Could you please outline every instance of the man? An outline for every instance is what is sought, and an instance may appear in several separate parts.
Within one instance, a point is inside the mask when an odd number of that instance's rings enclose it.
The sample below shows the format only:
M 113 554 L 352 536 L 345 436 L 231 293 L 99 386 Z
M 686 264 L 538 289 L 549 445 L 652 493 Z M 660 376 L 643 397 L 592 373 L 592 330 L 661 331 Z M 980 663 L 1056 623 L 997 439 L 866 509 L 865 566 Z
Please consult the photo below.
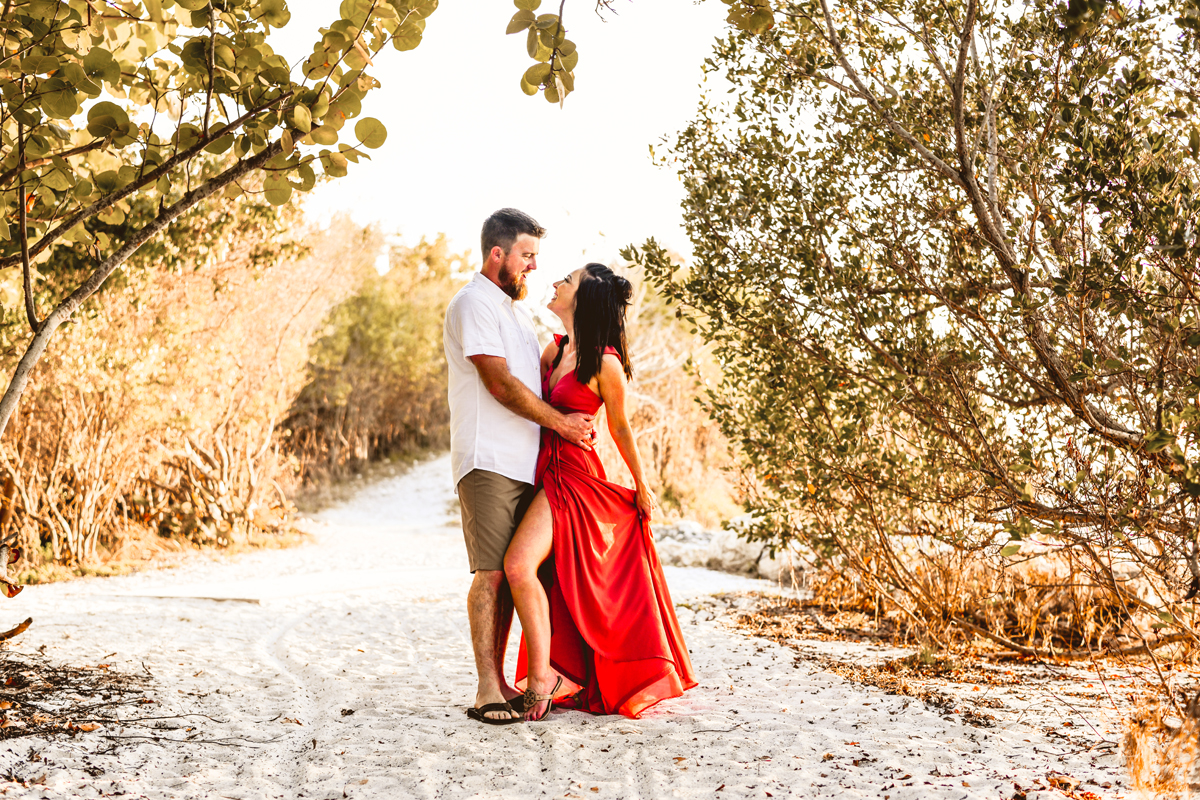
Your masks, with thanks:
M 481 234 L 482 269 L 449 303 L 444 324 L 444 348 L 448 366 L 452 468 L 461 507 L 464 536 L 474 579 L 468 595 L 468 613 L 478 678 L 477 696 L 467 716 L 487 724 L 508 724 L 523 719 L 508 701 L 521 696 L 503 677 L 503 664 L 513 611 L 511 596 L 504 578 L 503 558 L 517 525 L 534 496 L 535 469 L 542 425 L 556 431 L 569 441 L 590 449 L 594 430 L 593 415 L 562 414 L 541 400 L 540 350 L 529 312 L 518 302 L 526 296 L 526 276 L 535 269 L 540 240 L 547 233 L 533 218 L 515 209 L 506 208 L 493 213 L 485 222 Z

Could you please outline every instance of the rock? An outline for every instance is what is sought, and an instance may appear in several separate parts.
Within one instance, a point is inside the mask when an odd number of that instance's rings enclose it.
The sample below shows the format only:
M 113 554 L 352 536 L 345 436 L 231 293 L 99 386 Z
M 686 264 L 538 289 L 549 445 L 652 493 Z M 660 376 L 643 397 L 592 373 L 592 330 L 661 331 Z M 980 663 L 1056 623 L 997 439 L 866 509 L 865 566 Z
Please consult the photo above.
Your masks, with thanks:
M 761 543 L 751 542 L 739 538 L 737 529 L 715 531 L 709 547 L 708 558 L 705 565 L 711 569 L 737 574 L 753 575 L 757 570 L 758 563 L 765 547 Z

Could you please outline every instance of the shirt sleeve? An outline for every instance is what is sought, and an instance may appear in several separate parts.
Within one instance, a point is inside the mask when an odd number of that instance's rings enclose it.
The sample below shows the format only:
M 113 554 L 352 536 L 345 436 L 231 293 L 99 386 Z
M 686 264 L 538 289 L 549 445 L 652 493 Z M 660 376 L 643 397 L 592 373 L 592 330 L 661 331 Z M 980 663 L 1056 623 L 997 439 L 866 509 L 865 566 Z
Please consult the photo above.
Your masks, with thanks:
M 483 355 L 506 357 L 499 315 L 494 305 L 473 295 L 466 295 L 454 310 L 464 357 Z

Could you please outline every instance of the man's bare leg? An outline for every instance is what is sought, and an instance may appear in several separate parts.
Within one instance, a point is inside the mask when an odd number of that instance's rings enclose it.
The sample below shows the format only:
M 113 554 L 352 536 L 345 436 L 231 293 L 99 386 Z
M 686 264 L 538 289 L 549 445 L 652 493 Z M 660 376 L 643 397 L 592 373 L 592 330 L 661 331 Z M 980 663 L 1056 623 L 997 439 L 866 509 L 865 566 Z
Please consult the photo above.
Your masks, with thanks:
M 494 659 L 499 677 L 501 691 L 507 701 L 523 694 L 507 681 L 504 672 L 504 667 L 511 626 L 514 615 L 514 605 L 510 587 L 506 579 L 501 583 L 498 593 L 498 611 L 495 640 Z
M 479 708 L 490 703 L 503 703 L 518 693 L 503 680 L 503 657 L 512 616 L 512 603 L 502 570 L 481 570 L 476 571 L 468 596 L 468 614 L 478 679 L 475 707 Z M 517 718 L 518 714 L 508 715 L 504 712 L 490 712 L 484 716 L 494 719 Z M 509 693 L 503 691 L 507 686 Z

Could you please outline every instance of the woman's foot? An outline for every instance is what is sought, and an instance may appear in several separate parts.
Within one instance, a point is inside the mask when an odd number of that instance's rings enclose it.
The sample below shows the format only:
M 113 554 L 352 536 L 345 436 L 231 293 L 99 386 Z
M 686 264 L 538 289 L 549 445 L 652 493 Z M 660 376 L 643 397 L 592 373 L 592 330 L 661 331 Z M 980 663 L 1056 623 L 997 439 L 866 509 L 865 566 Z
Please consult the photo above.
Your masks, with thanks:
M 527 686 L 524 697 L 524 712 L 526 721 L 539 721 L 544 719 L 549 713 L 553 706 L 553 697 L 562 684 L 562 676 L 553 676 L 558 679 L 553 683 L 548 679 L 540 680 L 530 676 L 527 682 Z

